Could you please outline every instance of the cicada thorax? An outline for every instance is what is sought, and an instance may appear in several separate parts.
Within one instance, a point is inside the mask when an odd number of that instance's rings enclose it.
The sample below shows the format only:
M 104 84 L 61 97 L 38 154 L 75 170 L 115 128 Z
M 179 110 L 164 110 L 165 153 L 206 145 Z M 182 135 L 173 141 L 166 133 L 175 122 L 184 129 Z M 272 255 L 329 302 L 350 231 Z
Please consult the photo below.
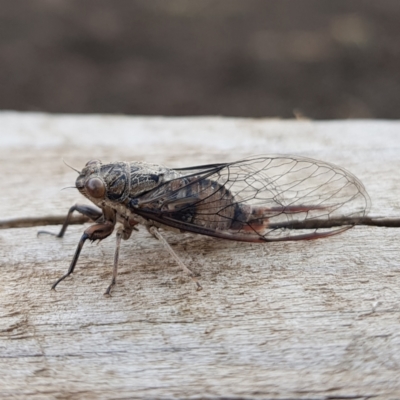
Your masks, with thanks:
M 115 162 L 109 164 L 101 165 L 100 170 L 100 174 L 106 184 L 107 192 L 107 199 L 112 202 L 123 203 L 128 200 L 139 196 L 159 186 L 166 178 L 170 179 L 179 176 L 177 173 L 164 167 L 158 165 L 138 162 Z

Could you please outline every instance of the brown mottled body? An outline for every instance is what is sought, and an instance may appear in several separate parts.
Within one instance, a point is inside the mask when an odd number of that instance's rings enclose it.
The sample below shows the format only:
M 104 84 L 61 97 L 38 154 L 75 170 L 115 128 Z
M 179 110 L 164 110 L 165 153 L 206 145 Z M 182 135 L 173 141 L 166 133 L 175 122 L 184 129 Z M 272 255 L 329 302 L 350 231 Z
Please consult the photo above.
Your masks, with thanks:
M 60 278 L 53 287 L 73 272 L 85 240 L 101 240 L 111 235 L 117 225 L 117 245 L 114 259 L 113 280 L 106 293 L 109 293 L 116 280 L 120 241 L 128 239 L 138 224 L 145 225 L 151 234 L 160 240 L 185 271 L 194 279 L 192 273 L 179 259 L 159 232 L 158 227 L 191 232 L 233 240 L 256 242 L 317 239 L 339 233 L 349 228 L 365 215 L 369 206 L 369 198 L 362 184 L 354 175 L 339 167 L 323 162 L 300 157 L 284 156 L 259 156 L 232 163 L 207 165 L 178 169 L 169 169 L 159 165 L 140 162 L 118 162 L 103 164 L 98 160 L 89 161 L 76 179 L 76 188 L 99 208 L 77 205 L 71 208 L 65 223 L 57 236 L 61 237 L 65 233 L 70 213 L 78 211 L 96 221 L 82 236 L 67 274 Z M 326 221 L 351 220 L 347 226 L 327 227 Z

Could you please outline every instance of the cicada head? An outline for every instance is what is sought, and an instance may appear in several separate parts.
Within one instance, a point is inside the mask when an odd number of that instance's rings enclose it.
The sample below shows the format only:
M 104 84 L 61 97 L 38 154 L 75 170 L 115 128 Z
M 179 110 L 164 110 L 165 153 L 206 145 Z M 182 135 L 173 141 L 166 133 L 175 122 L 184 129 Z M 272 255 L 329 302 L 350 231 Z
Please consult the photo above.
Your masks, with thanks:
M 156 187 L 163 181 L 164 177 L 168 170 L 166 168 L 152 164 L 137 162 L 118 162 L 103 164 L 97 160 L 92 160 L 87 163 L 76 180 L 76 187 L 82 194 L 98 206 L 108 205 L 112 207 L 112 203 L 122 203 L 129 197 L 133 198 L 143 193 Z M 169 173 L 168 177 L 176 176 L 173 174 Z
M 78 190 L 86 197 L 94 203 L 98 205 L 105 199 L 107 192 L 106 184 L 101 173 L 101 162 L 97 160 L 90 160 L 85 166 L 76 180 L 75 185 Z
M 91 160 L 86 164 L 76 181 L 76 187 L 81 193 L 95 204 L 100 206 L 104 205 L 105 201 L 117 202 L 121 202 L 126 195 L 127 189 L 129 186 L 128 182 L 129 178 L 129 172 L 127 169 L 127 163 L 123 162 L 117 162 L 103 165 L 100 160 Z

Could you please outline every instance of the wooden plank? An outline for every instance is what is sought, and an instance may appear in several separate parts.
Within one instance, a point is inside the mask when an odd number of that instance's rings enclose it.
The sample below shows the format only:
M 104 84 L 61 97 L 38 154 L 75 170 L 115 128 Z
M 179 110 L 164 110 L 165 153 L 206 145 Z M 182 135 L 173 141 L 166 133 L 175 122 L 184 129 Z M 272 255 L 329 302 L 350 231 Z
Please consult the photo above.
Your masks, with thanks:
M 59 285 L 57 292 L 49 291 L 51 283 L 66 271 L 82 230 L 82 226 L 71 226 L 62 240 L 51 237 L 36 238 L 37 227 L 0 230 L 0 276 L 3 283 L 0 293 L 0 397 L 154 398 L 188 397 L 271 398 L 400 397 L 400 347 L 400 294 L 399 229 L 360 226 L 328 240 L 262 245 L 230 242 L 187 234 L 165 233 L 168 241 L 187 264 L 201 276 L 203 291 L 198 292 L 156 241 L 143 228 L 122 245 L 119 281 L 111 299 L 102 294 L 109 284 L 114 246 L 113 238 L 85 247 L 75 273 Z M 371 214 L 397 218 L 400 213 L 399 141 L 400 122 L 348 121 L 318 123 L 306 121 L 249 120 L 214 118 L 145 118 L 97 116 L 55 116 L 40 114 L 4 113 L 0 117 L 2 132 L 0 143 L 0 165 L 3 187 L 1 219 L 62 214 L 80 198 L 74 190 L 58 192 L 61 187 L 73 184 L 76 174 L 62 164 L 61 157 L 79 169 L 90 158 L 144 160 L 175 166 L 236 159 L 252 153 L 292 153 L 323 159 L 346 167 L 363 180 L 373 200 Z M 57 225 L 45 227 L 57 232 Z

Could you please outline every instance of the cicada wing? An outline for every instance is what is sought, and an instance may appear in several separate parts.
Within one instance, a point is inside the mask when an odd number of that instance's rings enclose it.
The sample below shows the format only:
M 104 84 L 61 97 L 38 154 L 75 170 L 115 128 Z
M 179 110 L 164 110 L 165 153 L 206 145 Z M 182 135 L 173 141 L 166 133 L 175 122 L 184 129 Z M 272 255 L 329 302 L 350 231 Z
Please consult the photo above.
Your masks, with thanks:
M 278 156 L 259 156 L 232 163 L 207 165 L 177 170 L 182 177 L 167 182 L 137 199 L 134 211 L 145 217 L 183 230 L 235 240 L 250 241 L 272 241 L 314 239 L 341 232 L 354 224 L 367 213 L 369 206 L 369 197 L 362 183 L 348 171 L 328 163 L 301 157 Z

